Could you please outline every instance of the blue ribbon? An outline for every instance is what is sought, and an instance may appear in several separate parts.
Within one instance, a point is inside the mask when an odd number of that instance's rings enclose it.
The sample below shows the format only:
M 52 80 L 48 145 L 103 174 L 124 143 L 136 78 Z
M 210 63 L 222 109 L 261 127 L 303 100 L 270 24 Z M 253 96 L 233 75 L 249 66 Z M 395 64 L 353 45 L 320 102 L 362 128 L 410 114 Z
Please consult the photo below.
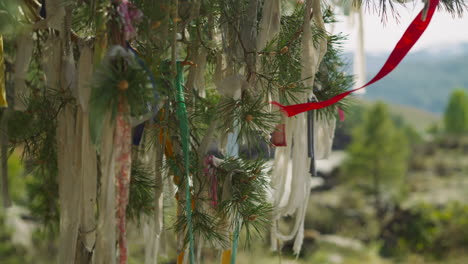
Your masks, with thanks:
M 46 0 L 41 0 L 41 8 L 39 13 L 41 17 L 45 19 L 46 17 Z

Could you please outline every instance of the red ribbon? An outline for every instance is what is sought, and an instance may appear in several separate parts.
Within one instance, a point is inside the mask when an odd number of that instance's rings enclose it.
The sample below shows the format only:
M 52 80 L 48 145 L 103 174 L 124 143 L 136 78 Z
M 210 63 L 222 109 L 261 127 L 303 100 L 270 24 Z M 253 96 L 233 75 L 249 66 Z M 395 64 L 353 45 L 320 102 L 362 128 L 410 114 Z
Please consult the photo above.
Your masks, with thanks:
M 116 173 L 117 195 L 117 222 L 119 233 L 118 242 L 119 240 L 119 264 L 126 264 L 128 258 L 126 232 L 126 210 L 129 199 L 129 191 L 131 167 L 131 146 L 132 142 L 131 133 L 131 125 L 129 121 L 128 111 L 126 103 L 120 98 L 118 107 L 118 111 L 116 119 L 116 128 L 114 141 L 116 160 Z
M 363 86 L 340 94 L 330 99 L 319 102 L 312 102 L 293 105 L 288 106 L 284 106 L 277 102 L 274 101 L 270 103 L 278 106 L 289 117 L 311 110 L 325 108 L 338 102 L 350 94 L 356 91 L 364 88 L 378 81 L 394 70 L 414 45 L 427 28 L 438 5 L 439 0 L 427 0 L 430 1 L 427 13 L 426 19 L 423 20 L 424 7 L 420 12 L 407 29 L 402 37 L 399 41 L 383 66 L 376 76 Z
M 271 134 L 271 138 L 270 140 L 273 145 L 277 147 L 282 147 L 287 146 L 286 137 L 286 131 L 285 124 L 283 123 L 277 125 L 275 131 Z
M 218 182 L 216 172 L 217 174 L 217 169 L 218 165 L 216 161 L 214 160 L 214 156 L 212 155 L 208 155 L 210 156 L 207 156 L 204 162 L 205 167 L 204 172 L 208 179 L 211 185 L 209 191 L 211 198 L 212 205 L 213 207 L 217 207 L 218 203 Z
M 345 120 L 345 115 L 344 111 L 340 108 L 338 108 L 338 113 L 340 122 L 344 122 Z

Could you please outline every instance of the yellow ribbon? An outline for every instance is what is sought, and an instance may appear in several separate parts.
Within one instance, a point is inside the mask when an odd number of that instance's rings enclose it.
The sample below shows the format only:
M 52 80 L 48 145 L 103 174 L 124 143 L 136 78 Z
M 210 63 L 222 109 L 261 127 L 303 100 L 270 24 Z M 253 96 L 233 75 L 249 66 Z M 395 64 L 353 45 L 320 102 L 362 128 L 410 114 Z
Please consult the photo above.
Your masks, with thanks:
M 3 52 L 3 37 L 4 36 L 0 35 L 0 107 L 8 107 L 8 105 L 6 96 L 5 79 L 5 68 Z
M 231 252 L 233 252 L 229 249 L 230 250 L 225 250 L 222 252 L 221 261 L 222 264 L 230 264 L 231 262 Z
M 181 251 L 179 255 L 178 256 L 177 260 L 177 264 L 183 264 L 184 256 L 184 251 Z

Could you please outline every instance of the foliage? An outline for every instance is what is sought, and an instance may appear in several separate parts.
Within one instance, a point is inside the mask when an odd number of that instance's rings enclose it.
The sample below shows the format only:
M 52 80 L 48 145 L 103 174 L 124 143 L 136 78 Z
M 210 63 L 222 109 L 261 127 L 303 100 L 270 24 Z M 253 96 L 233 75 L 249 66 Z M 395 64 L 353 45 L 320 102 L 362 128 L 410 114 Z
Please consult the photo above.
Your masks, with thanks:
M 427 133 L 432 136 L 434 136 L 438 135 L 441 131 L 440 124 L 436 123 L 433 123 L 432 125 L 427 128 Z
M 324 241 L 319 243 L 318 249 L 312 255 L 305 263 L 311 263 L 330 264 L 339 263 L 354 264 L 368 263 L 377 264 L 384 264 L 389 263 L 379 256 L 378 245 L 374 244 L 371 244 L 367 247 L 363 249 L 359 250 L 349 247 L 344 247 L 337 245 L 333 243 L 328 243 Z
M 66 103 L 70 101 L 69 97 L 62 92 L 58 92 L 53 90 L 44 90 L 40 87 L 34 87 L 34 96 L 26 98 L 28 107 L 26 112 L 14 111 L 9 118 L 8 133 L 13 147 L 22 146 L 23 151 L 22 158 L 25 163 L 26 172 L 32 174 L 32 177 L 28 177 L 26 182 L 27 204 L 32 214 L 42 222 L 51 227 L 57 227 L 59 219 L 58 204 L 57 161 L 56 142 L 55 138 L 58 113 Z
M 278 119 L 276 115 L 272 113 L 266 113 L 261 110 L 266 108 L 267 104 L 260 99 L 248 98 L 245 97 L 237 100 L 228 98 L 223 99 L 218 106 L 218 113 L 225 113 L 224 117 L 220 121 L 222 131 L 226 133 L 232 129 L 233 124 L 239 124 L 239 135 L 237 141 L 242 144 L 246 144 L 250 149 L 258 149 L 260 142 L 267 142 L 267 138 L 268 132 L 273 130 L 272 124 L 275 124 Z
M 267 201 L 268 173 L 264 160 L 255 160 L 251 161 L 247 160 L 229 158 L 222 163 L 219 168 L 219 176 L 220 180 L 223 184 L 223 188 L 219 190 L 218 194 L 222 199 L 227 193 L 230 194 L 227 199 L 222 200 L 217 209 L 221 217 L 225 219 L 232 218 L 232 226 L 241 219 L 247 236 L 247 243 L 251 242 L 251 235 L 262 235 L 262 231 L 266 230 L 269 224 L 269 220 L 268 216 L 272 209 L 271 204 Z
M 324 101 L 348 90 L 353 85 L 353 76 L 343 73 L 346 63 L 341 56 L 341 43 L 345 38 L 342 34 L 332 35 L 327 35 L 314 27 L 313 34 L 313 39 L 315 44 L 321 38 L 327 38 L 327 51 L 319 66 L 313 87 L 305 87 L 302 85 L 301 72 L 302 66 L 300 62 L 301 54 L 301 39 L 302 33 L 303 5 L 296 5 L 291 15 L 282 17 L 280 34 L 272 41 L 267 46 L 261 53 L 261 60 L 264 71 L 260 76 L 260 83 L 266 86 L 266 90 L 279 97 L 282 104 L 293 104 L 298 102 L 298 94 L 306 93 L 312 89 L 318 101 Z M 350 99 L 345 99 L 329 107 L 317 110 L 319 114 L 329 118 L 335 114 L 337 108 L 346 109 Z M 329 24 L 337 23 L 331 9 L 326 9 L 323 15 L 324 23 Z
M 265 159 L 225 158 L 217 168 L 219 206 L 209 207 L 209 200 L 206 196 L 207 184 L 201 161 L 205 159 L 207 146 L 212 143 L 215 136 L 225 137 L 236 125 L 239 129 L 238 143 L 247 145 L 249 152 L 265 142 L 278 121 L 281 113 L 269 111 L 269 100 L 272 95 L 283 103 L 296 103 L 301 96 L 314 92 L 319 100 L 326 100 L 350 88 L 352 81 L 350 76 L 343 73 L 344 63 L 340 57 L 339 43 L 344 38 L 312 27 L 312 41 L 327 39 L 328 49 L 316 75 L 315 87 L 304 87 L 301 75 L 301 42 L 304 13 L 304 5 L 297 3 L 292 11 L 282 13 L 280 32 L 263 50 L 256 50 L 256 36 L 264 1 L 233 0 L 169 1 L 136 0 L 132 1 L 144 14 L 142 21 L 137 26 L 139 33 L 137 37 L 127 41 L 122 38 L 125 23 L 117 12 L 118 1 L 111 2 L 102 0 L 84 1 L 63 0 L 68 17 L 61 29 L 34 29 L 34 53 L 26 84 L 32 96 L 25 99 L 29 110 L 22 112 L 13 112 L 8 125 L 12 148 L 23 148 L 23 158 L 32 177 L 28 182 L 29 209 L 40 221 L 56 228 L 59 221 L 57 191 L 58 166 L 56 135 L 57 117 L 66 103 L 74 109 L 81 107 L 72 98 L 69 86 L 54 90 L 46 88 L 43 67 L 45 56 L 40 50 L 47 36 L 58 36 L 62 47 L 71 47 L 77 60 L 83 45 L 92 44 L 94 49 L 94 75 L 89 110 L 90 134 L 93 142 L 99 146 L 104 118 L 108 114 L 114 117 L 120 105 L 128 104 L 132 118 L 146 116 L 145 131 L 152 137 L 149 144 L 162 145 L 168 174 L 177 186 L 177 213 L 174 229 L 184 236 L 187 232 L 187 211 L 193 210 L 192 218 L 195 235 L 213 245 L 226 245 L 233 228 L 241 223 L 248 243 L 254 235 L 261 235 L 268 227 L 268 217 L 272 208 L 266 197 L 269 183 Z M 364 125 L 357 128 L 355 135 L 356 143 L 350 147 L 351 157 L 350 168 L 360 168 L 351 172 L 381 180 L 388 188 L 392 179 L 399 180 L 405 169 L 402 164 L 407 153 L 404 138 L 390 120 L 382 107 L 377 107 L 368 114 Z M 138 220 L 141 213 L 150 214 L 153 210 L 155 185 L 153 177 L 154 172 L 133 160 L 130 188 L 130 199 L 127 212 L 129 218 Z M 190 135 L 187 142 L 181 134 L 177 112 L 179 103 L 173 83 L 178 63 L 189 65 L 183 73 L 190 76 L 196 70 L 202 68 L 209 97 L 205 98 L 189 82 L 183 90 L 189 117 Z M 36 1 L 19 1 L 22 8 L 7 6 L 5 0 L 0 5 L 0 32 L 12 31 L 20 24 L 31 24 L 42 19 L 38 15 L 39 6 Z M 220 75 L 238 73 L 245 84 L 238 100 L 212 89 L 216 85 L 214 69 L 220 68 Z M 186 143 L 190 146 L 190 175 L 185 175 L 181 150 Z M 337 107 L 346 108 L 346 100 L 318 112 L 329 118 L 335 115 Z M 327 9 L 323 14 L 325 23 L 335 23 L 331 9 Z M 206 68 L 200 65 L 197 57 L 202 50 L 206 52 Z M 103 55 L 107 49 L 115 52 L 115 44 L 122 45 L 119 55 Z M 183 192 L 186 188 L 194 203 L 186 206 Z M 154 118 L 158 106 L 163 106 L 158 118 Z M 72 32 L 63 32 L 70 25 Z M 11 48 L 13 40 L 7 40 Z M 68 72 L 59 73 L 61 78 Z M 376 197 L 380 190 L 374 190 Z
M 301 72 L 302 67 L 300 58 L 301 54 L 301 42 L 303 14 L 304 7 L 300 5 L 296 5 L 291 15 L 282 16 L 280 32 L 277 38 L 268 43 L 263 51 L 260 59 L 262 63 L 264 72 L 261 76 L 260 83 L 264 85 L 268 91 L 275 95 L 279 96 L 281 103 L 288 104 L 293 104 L 298 102 L 297 93 L 306 92 L 312 87 L 305 87 L 302 85 Z M 314 34 L 314 38 L 324 37 L 323 33 L 313 32 L 319 34 Z
M 336 35 L 330 35 L 327 40 L 327 51 L 319 67 L 314 84 L 314 93 L 319 101 L 327 100 L 350 89 L 353 84 L 353 76 L 345 74 L 344 70 L 347 64 L 341 56 L 341 42 L 347 38 L 344 35 L 338 34 Z M 352 99 L 345 98 L 332 106 L 327 108 L 319 109 L 317 113 L 320 115 L 324 115 L 327 119 L 335 115 L 338 108 L 342 109 L 343 111 L 348 112 L 348 108 L 352 103 Z M 332 15 L 331 10 L 327 10 L 325 14 L 326 14 L 324 19 L 329 23 L 335 23 L 334 16 Z
M 265 140 L 279 116 L 266 111 L 268 92 L 279 96 L 281 101 L 295 103 L 295 93 L 315 91 L 319 100 L 325 100 L 349 88 L 351 77 L 342 73 L 342 64 L 337 47 L 340 36 L 328 36 L 325 32 L 313 31 L 313 39 L 328 38 L 328 50 L 317 74 L 315 87 L 303 87 L 300 75 L 300 42 L 303 13 L 300 5 L 290 14 L 284 15 L 280 35 L 263 51 L 239 50 L 240 46 L 234 47 L 240 54 L 235 61 L 235 68 L 241 72 L 252 56 L 260 66 L 257 73 L 247 68 L 247 77 L 254 76 L 252 86 L 261 88 L 258 93 L 245 88 L 239 101 L 213 93 L 206 99 L 199 97 L 195 90 L 185 89 L 192 133 L 189 142 L 192 148 L 190 164 L 192 173 L 193 223 L 196 236 L 215 245 L 225 245 L 234 226 L 241 220 L 249 243 L 253 236 L 264 233 L 268 226 L 268 217 L 272 207 L 267 201 L 266 191 L 268 184 L 265 162 L 260 160 L 227 159 L 218 167 L 220 205 L 216 208 L 207 208 L 207 199 L 201 191 L 204 177 L 200 163 L 205 154 L 198 152 L 213 120 L 221 120 L 215 134 L 224 134 L 232 129 L 233 123 L 240 126 L 239 143 L 247 143 L 249 149 Z M 195 1 L 180 1 L 179 17 L 169 19 L 168 13 L 174 12 L 167 1 L 134 0 L 145 14 L 144 21 L 139 26 L 140 36 L 130 44 L 138 49 L 138 54 L 157 76 L 161 76 L 160 63 L 167 59 L 170 47 L 177 48 L 180 56 L 189 60 L 194 58 L 190 53 L 205 46 L 208 51 L 208 68 L 215 68 L 215 55 L 223 50 L 209 32 L 229 25 L 240 32 L 245 22 L 248 1 L 198 1 L 201 5 L 200 14 L 196 14 Z M 28 184 L 28 192 L 32 214 L 44 223 L 58 223 L 57 178 L 57 158 L 55 138 L 56 117 L 64 103 L 73 103 L 64 92 L 45 91 L 44 87 L 35 88 L 41 81 L 38 66 L 30 71 L 32 76 L 28 85 L 34 92 L 34 98 L 28 99 L 28 111 L 24 113 L 15 112 L 11 120 L 10 133 L 14 147 L 25 147 L 24 158 L 32 174 Z M 91 105 L 91 126 L 94 141 L 99 143 L 99 131 L 103 116 L 108 112 L 115 113 L 119 101 L 123 98 L 128 101 L 134 117 L 147 113 L 156 102 L 146 73 L 136 60 L 127 61 L 119 58 L 101 64 L 95 75 Z M 153 120 L 147 123 L 147 127 L 153 124 L 165 128 L 174 154 L 167 157 L 169 175 L 181 178 L 181 154 L 178 150 L 182 144 L 174 108 L 177 103 L 171 83 L 172 72 L 155 88 L 164 98 L 159 102 L 165 109 L 163 120 Z M 101 29 L 119 19 L 112 18 L 109 22 L 109 4 L 104 1 L 65 1 L 78 7 L 73 10 L 72 24 L 79 40 L 103 38 Z M 153 173 L 134 160 L 132 167 L 130 197 L 127 213 L 129 218 L 136 219 L 143 213 L 150 214 L 154 209 L 152 205 L 155 185 L 151 177 Z M 175 229 L 182 233 L 186 230 L 186 220 L 183 212 L 177 218 Z M 170 44 L 170 36 L 181 31 L 182 40 Z M 184 178 L 176 183 L 180 191 L 191 180 Z M 129 90 L 118 90 L 121 81 L 128 81 Z M 336 105 L 323 111 L 328 116 L 335 114 Z M 153 141 L 161 143 L 160 134 L 155 132 Z M 183 210 L 185 203 L 180 199 L 178 209 Z M 37 46 L 41 46 L 41 37 L 34 41 Z M 243 41 L 234 35 L 234 44 Z M 393 159 L 394 153 L 382 151 Z M 330 13 L 326 13 L 325 21 L 330 21 Z M 94 48 L 103 48 L 97 40 Z M 387 138 L 379 138 L 377 142 L 387 142 Z M 72 43 L 75 50 L 79 49 L 77 43 Z M 363 154 L 364 158 L 371 158 L 371 154 Z M 253 20 L 257 22 L 261 16 L 257 15 Z M 113 29 L 109 28 L 107 33 L 114 34 Z M 35 56 L 42 56 L 36 52 Z
M 101 137 L 103 122 L 105 115 L 109 111 L 113 118 L 116 115 L 119 102 L 126 101 L 129 105 L 132 116 L 138 117 L 149 112 L 154 104 L 154 99 L 152 89 L 145 71 L 138 64 L 134 56 L 124 57 L 121 55 L 112 58 L 108 58 L 105 62 L 101 64 L 95 75 L 90 102 L 90 132 L 93 143 L 99 145 Z
M 411 252 L 423 254 L 431 257 L 439 259 L 446 256 L 454 251 L 462 250 L 468 246 L 468 217 L 468 206 L 457 202 L 452 202 L 442 206 L 436 206 L 428 204 L 420 204 L 407 210 L 397 210 L 382 236 L 385 242 L 382 248 L 382 252 L 387 255 L 394 256 L 405 256 Z
M 131 169 L 129 197 L 129 201 L 126 214 L 130 219 L 140 221 L 141 214 L 147 215 L 151 215 L 154 211 L 154 197 L 156 185 L 153 175 L 154 173 L 137 160 L 133 160 L 132 163 Z
M 8 159 L 8 172 L 9 190 L 11 197 L 12 201 L 16 204 L 24 204 L 26 201 L 26 177 L 23 164 L 22 164 L 19 156 L 17 153 L 13 153 Z
M 0 258 L 3 264 L 21 264 L 26 263 L 26 249 L 20 246 L 18 246 L 12 243 L 12 239 L 10 230 L 8 230 L 4 223 L 5 221 L 4 216 L 0 213 Z
M 0 2 L 0 34 L 15 34 L 21 24 L 21 22 L 25 22 L 25 18 L 24 13 L 20 12 L 19 4 L 11 0 L 8 0 Z
M 423 142 L 423 139 L 420 133 L 418 133 L 418 131 L 410 125 L 405 124 L 402 128 L 403 132 L 407 138 L 410 146 L 414 148 L 414 147 Z
M 340 236 L 349 237 L 363 241 L 371 241 L 379 234 L 379 227 L 372 210 L 368 210 L 367 197 L 363 194 L 345 186 L 337 186 L 331 191 L 323 193 L 313 194 L 311 198 L 314 202 L 310 204 L 306 214 L 305 228 L 315 230 L 324 235 L 332 234 Z
M 402 0 L 393 1 L 389 0 L 380 0 L 376 1 L 368 0 L 352 0 L 356 4 L 363 4 L 375 10 L 378 10 L 380 15 L 382 16 L 382 20 L 385 21 L 388 14 L 388 9 L 393 16 L 399 15 L 396 13 L 395 4 L 403 4 L 408 1 Z M 441 0 L 438 6 L 443 6 L 449 13 L 461 15 L 468 7 L 466 3 L 462 0 Z
M 217 195 L 219 203 L 217 206 L 211 206 L 207 209 L 202 203 L 212 201 L 198 194 L 193 195 L 192 199 L 193 203 L 192 208 L 193 212 L 192 216 L 194 233 L 214 245 L 227 245 L 229 230 L 233 230 L 236 225 L 241 221 L 246 235 L 246 245 L 250 244 L 254 236 L 262 236 L 264 231 L 267 230 L 270 221 L 268 216 L 272 209 L 271 205 L 267 199 L 267 189 L 268 183 L 267 178 L 268 172 L 266 169 L 264 160 L 246 160 L 235 158 L 228 158 L 218 165 L 217 176 L 219 182 Z M 185 214 L 180 214 L 174 226 L 176 231 L 186 230 L 186 218 Z M 186 205 L 178 192 L 179 207 L 182 209 Z
M 408 147 L 408 143 L 406 138 L 402 131 L 397 129 L 391 119 L 386 106 L 382 103 L 375 103 L 365 114 L 364 123 L 353 131 L 353 141 L 348 148 L 349 158 L 345 164 L 343 174 L 356 186 L 373 196 L 376 213 L 379 215 L 384 208 L 383 199 L 389 200 L 393 200 L 398 197 L 403 186 L 403 180 L 407 169 Z
M 456 135 L 460 135 L 468 132 L 468 96 L 464 90 L 459 89 L 452 92 L 448 105 L 444 114 L 445 131 L 449 134 Z

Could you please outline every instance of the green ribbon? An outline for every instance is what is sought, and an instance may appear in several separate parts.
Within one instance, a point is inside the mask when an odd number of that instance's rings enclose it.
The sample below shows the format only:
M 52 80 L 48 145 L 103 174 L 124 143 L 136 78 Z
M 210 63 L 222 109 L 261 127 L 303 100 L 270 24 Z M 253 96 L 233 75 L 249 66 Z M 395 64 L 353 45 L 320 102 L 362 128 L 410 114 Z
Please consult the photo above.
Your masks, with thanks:
M 183 154 L 184 156 L 185 176 L 186 198 L 186 209 L 187 221 L 189 236 L 189 243 L 190 263 L 193 264 L 195 263 L 194 252 L 194 241 L 192 220 L 191 201 L 190 193 L 189 176 L 189 162 L 190 164 L 189 155 L 189 127 L 186 106 L 184 96 L 183 85 L 184 81 L 183 72 L 183 67 L 181 63 L 177 62 L 176 66 L 177 70 L 177 75 L 175 81 L 175 86 L 177 90 L 176 100 L 177 104 L 177 116 L 179 120 Z
M 231 264 L 235 264 L 236 262 L 236 258 L 238 246 L 239 236 L 240 236 L 241 222 L 239 221 L 236 225 L 233 235 L 233 241 L 231 259 Z

